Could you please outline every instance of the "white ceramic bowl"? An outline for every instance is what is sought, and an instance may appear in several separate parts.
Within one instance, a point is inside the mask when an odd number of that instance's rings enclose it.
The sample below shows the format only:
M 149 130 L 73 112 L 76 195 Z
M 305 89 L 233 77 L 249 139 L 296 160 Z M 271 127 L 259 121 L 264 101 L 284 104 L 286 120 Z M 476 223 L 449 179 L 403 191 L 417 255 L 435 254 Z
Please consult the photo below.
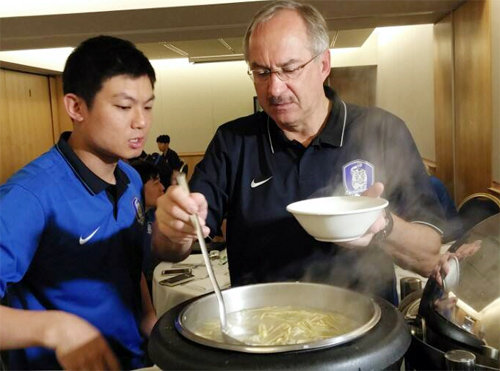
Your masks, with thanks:
M 388 201 L 381 198 L 377 198 L 361 196 L 335 196 L 310 199 L 292 203 L 287 206 L 287 211 L 293 214 L 304 229 L 317 240 L 328 242 L 340 242 L 353 240 L 363 235 L 375 221 L 383 209 L 388 205 Z

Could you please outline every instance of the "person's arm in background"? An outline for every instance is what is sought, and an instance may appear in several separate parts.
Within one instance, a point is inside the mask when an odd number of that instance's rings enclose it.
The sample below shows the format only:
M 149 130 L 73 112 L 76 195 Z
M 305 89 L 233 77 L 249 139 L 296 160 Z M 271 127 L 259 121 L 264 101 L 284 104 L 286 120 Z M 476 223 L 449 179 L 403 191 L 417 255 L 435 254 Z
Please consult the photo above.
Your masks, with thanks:
M 177 152 L 173 151 L 172 162 L 172 167 L 173 169 L 179 171 L 183 164 L 183 162 L 178 155 Z
M 29 311 L 0 306 L 0 349 L 4 350 L 17 349 L 38 346 L 53 349 L 60 364 L 64 369 L 82 370 L 86 369 L 95 370 L 117 370 L 121 367 L 109 346 L 98 330 L 88 322 L 72 314 L 60 311 Z
M 149 338 L 151 331 L 157 320 L 156 313 L 152 303 L 151 296 L 144 273 L 141 273 L 141 283 L 140 281 L 141 290 L 142 317 L 140 327 L 142 332 L 145 336 Z
M 177 177 L 180 173 L 180 169 L 182 168 L 183 162 L 180 158 L 176 152 L 170 149 L 169 152 L 170 152 L 170 156 L 169 163 L 172 169 L 171 184 L 177 184 Z

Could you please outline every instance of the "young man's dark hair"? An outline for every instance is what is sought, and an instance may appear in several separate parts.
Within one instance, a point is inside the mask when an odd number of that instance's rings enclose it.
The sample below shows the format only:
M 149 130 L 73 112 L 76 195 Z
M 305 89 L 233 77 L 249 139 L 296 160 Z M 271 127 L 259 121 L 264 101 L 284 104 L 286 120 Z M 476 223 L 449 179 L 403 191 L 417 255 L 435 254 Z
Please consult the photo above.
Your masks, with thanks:
M 169 135 L 161 135 L 157 137 L 156 142 L 159 143 L 170 143 L 170 139 Z
M 86 40 L 81 43 L 78 48 L 71 53 L 66 62 L 63 74 L 63 86 L 64 94 L 72 93 L 84 99 L 89 108 L 91 108 L 96 94 L 101 88 L 103 82 L 112 77 L 119 75 L 127 75 L 133 77 L 148 76 L 153 87 L 156 80 L 155 72 L 147 58 L 129 41 L 109 36 L 100 36 Z

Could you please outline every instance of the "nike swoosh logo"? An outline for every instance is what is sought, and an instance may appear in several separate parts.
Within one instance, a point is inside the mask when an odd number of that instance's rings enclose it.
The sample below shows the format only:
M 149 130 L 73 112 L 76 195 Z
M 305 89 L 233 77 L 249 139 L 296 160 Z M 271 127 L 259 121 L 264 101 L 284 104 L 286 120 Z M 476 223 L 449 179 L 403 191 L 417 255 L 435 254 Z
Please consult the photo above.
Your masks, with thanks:
M 272 177 L 272 176 L 268 178 L 261 181 L 256 182 L 254 178 L 251 183 L 251 188 L 255 188 L 269 181 Z
M 89 235 L 85 238 L 83 238 L 80 236 L 79 240 L 79 244 L 82 245 L 86 244 L 97 232 L 100 228 L 99 226 L 97 229 L 96 229 Z

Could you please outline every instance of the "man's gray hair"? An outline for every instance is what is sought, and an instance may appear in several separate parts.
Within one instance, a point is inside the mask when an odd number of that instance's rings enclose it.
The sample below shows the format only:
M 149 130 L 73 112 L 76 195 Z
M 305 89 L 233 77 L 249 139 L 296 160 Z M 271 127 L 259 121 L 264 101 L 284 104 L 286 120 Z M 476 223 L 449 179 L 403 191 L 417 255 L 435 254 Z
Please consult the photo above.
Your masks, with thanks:
M 311 5 L 302 3 L 292 0 L 281 0 L 272 2 L 261 9 L 255 14 L 247 29 L 244 40 L 244 50 L 245 60 L 249 62 L 249 40 L 253 32 L 258 25 L 271 19 L 276 14 L 283 10 L 295 10 L 302 18 L 306 25 L 310 42 L 309 46 L 313 55 L 317 55 L 325 50 L 329 47 L 329 40 L 328 31 L 325 20 L 319 11 Z

